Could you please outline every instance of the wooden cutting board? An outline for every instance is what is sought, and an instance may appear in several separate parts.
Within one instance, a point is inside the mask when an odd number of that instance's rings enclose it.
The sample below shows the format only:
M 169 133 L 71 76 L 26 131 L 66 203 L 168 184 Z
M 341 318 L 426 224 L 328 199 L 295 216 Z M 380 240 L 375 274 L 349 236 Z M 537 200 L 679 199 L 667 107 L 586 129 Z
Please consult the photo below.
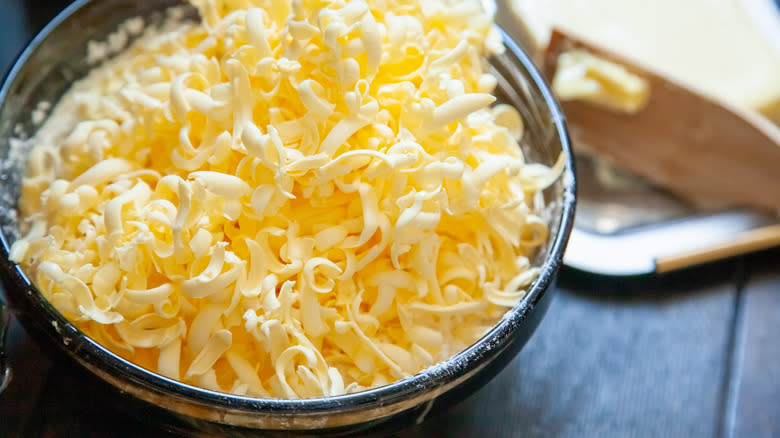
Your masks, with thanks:
M 706 205 L 741 205 L 774 212 L 780 211 L 780 128 L 760 115 L 702 95 L 657 73 L 555 29 L 544 57 L 543 72 L 548 81 L 552 83 L 560 54 L 573 49 L 584 50 L 602 59 L 622 65 L 630 72 L 646 80 L 651 88 L 647 105 L 634 114 L 621 113 L 584 101 L 575 100 L 560 102 L 577 147 L 584 145 L 648 180 L 684 197 Z

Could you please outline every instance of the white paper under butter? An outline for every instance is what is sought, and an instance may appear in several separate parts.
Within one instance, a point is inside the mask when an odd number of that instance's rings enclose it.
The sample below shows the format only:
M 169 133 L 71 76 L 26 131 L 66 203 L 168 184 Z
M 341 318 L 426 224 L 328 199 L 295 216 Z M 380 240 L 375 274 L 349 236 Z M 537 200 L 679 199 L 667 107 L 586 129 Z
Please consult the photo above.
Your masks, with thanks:
M 534 50 L 541 51 L 546 46 L 552 28 L 557 27 L 627 57 L 711 96 L 762 111 L 776 122 L 780 122 L 780 13 L 771 0 L 657 0 L 652 2 L 635 0 L 511 0 L 511 6 L 525 28 L 516 29 L 522 39 Z

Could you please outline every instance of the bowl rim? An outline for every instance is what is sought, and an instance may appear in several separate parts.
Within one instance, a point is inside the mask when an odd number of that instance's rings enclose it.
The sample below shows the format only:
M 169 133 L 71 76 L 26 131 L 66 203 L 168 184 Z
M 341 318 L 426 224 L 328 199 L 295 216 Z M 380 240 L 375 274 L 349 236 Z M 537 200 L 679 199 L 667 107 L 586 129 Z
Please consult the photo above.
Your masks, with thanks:
M 520 62 L 550 111 L 552 128 L 559 136 L 562 153 L 567 154 L 561 203 L 560 222 L 547 256 L 541 266 L 539 275 L 522 300 L 512 308 L 489 330 L 469 347 L 430 368 L 386 385 L 352 394 L 300 399 L 257 398 L 213 391 L 174 380 L 145 369 L 115 354 L 75 327 L 44 298 L 19 266 L 9 260 L 9 246 L 5 235 L 0 229 L 0 262 L 14 281 L 9 287 L 21 286 L 27 289 L 27 297 L 45 314 L 36 316 L 60 326 L 58 332 L 67 332 L 81 338 L 77 352 L 60 344 L 84 366 L 82 360 L 120 380 L 130 380 L 160 394 L 172 395 L 196 404 L 244 412 L 261 412 L 280 415 L 300 415 L 315 416 L 337 412 L 341 414 L 358 411 L 367 406 L 386 406 L 418 397 L 442 387 L 455 384 L 475 370 L 482 368 L 495 350 L 505 348 L 520 322 L 530 313 L 553 282 L 562 262 L 564 252 L 573 226 L 576 201 L 576 178 L 574 174 L 574 158 L 564 116 L 550 89 L 529 57 L 505 31 L 497 26 L 506 47 Z M 5 104 L 10 88 L 30 57 L 54 30 L 92 0 L 77 0 L 59 13 L 34 37 L 18 55 L 3 79 L 0 89 L 0 108 Z

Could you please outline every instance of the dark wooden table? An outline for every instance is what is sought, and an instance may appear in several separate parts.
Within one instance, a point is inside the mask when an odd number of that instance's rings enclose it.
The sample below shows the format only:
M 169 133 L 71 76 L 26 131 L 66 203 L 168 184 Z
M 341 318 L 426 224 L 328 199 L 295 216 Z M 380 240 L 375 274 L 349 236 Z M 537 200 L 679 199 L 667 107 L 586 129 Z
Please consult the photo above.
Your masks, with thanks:
M 780 437 L 780 250 L 776 249 L 662 277 L 611 279 L 565 270 L 552 292 L 556 295 L 546 317 L 532 339 L 512 363 L 489 384 L 451 410 L 399 435 L 403 437 L 456 436 L 518 437 Z M 171 436 L 160 423 L 126 413 L 125 402 L 95 378 L 67 361 L 48 356 L 14 323 L 10 335 L 9 358 L 15 373 L 10 386 L 0 397 L 0 437 L 74 437 Z M 0 0 L 0 72 L 6 69 L 15 53 L 64 3 L 53 0 L 37 1 Z

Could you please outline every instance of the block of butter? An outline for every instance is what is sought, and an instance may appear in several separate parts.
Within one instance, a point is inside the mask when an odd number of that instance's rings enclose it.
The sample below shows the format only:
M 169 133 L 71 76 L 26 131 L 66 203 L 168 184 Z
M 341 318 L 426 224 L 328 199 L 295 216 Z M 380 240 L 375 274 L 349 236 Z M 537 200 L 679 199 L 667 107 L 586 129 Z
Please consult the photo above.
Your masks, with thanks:
M 773 0 L 546 0 L 507 0 L 519 22 L 508 26 L 516 38 L 532 52 L 540 54 L 546 46 L 554 26 L 654 70 L 703 94 L 757 110 L 780 125 L 780 11 Z

